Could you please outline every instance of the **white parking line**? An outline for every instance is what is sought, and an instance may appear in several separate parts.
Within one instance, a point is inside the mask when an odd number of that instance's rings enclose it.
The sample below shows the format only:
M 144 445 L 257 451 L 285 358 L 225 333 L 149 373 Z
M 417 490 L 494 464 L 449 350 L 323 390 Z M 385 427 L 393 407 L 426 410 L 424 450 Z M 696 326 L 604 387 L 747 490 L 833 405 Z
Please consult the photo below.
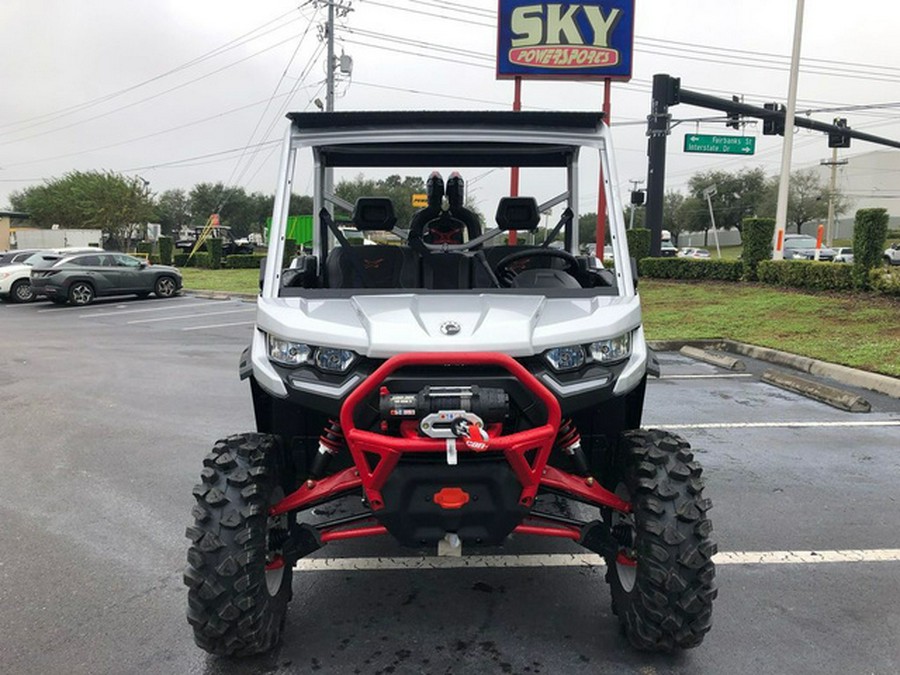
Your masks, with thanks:
M 298 560 L 294 569 L 301 571 L 372 571 L 471 568 L 601 567 L 605 563 L 599 555 L 591 553 L 573 554 L 492 555 L 484 556 L 438 557 L 405 557 L 309 558 Z M 787 551 L 738 551 L 720 552 L 713 557 L 716 565 L 804 565 L 834 563 L 869 563 L 900 562 L 900 549 L 871 549 L 867 550 Z
M 207 329 L 227 327 L 236 326 L 240 326 L 244 325 L 251 326 L 255 324 L 255 321 L 243 321 L 245 322 L 240 322 L 216 324 L 190 327 L 186 327 L 181 329 L 183 331 L 193 331 Z
M 730 373 L 728 374 L 699 374 L 667 375 L 662 375 L 656 379 L 720 379 L 743 378 L 754 377 L 754 375 L 749 373 Z
M 162 311 L 192 307 L 203 306 L 208 306 L 213 303 L 207 300 L 206 302 L 188 303 L 170 303 L 165 305 L 139 309 L 128 309 L 124 310 L 95 313 L 86 313 L 78 318 L 90 318 L 116 316 L 127 314 L 142 313 Z
M 900 420 L 872 420 L 870 421 L 808 421 L 752 422 L 718 423 L 668 424 L 661 423 L 653 424 L 647 424 L 648 427 L 658 427 L 675 430 L 690 429 L 735 429 L 758 428 L 841 428 L 864 427 L 889 427 L 900 426 Z
M 128 325 L 155 322 L 170 321 L 188 319 L 194 319 L 203 317 L 237 313 L 256 312 L 256 307 L 212 312 L 205 312 L 189 315 L 183 315 L 144 319 L 133 320 L 127 322 Z
M 44 309 L 37 310 L 37 313 L 45 313 L 75 311 L 79 310 L 85 312 L 85 316 L 95 316 L 112 315 L 134 311 L 150 311 L 146 309 L 136 310 L 126 310 L 111 312 L 101 312 L 101 310 L 109 310 L 112 306 L 125 307 L 130 305 L 120 303 L 116 305 L 109 303 L 89 306 L 55 306 Z M 177 306 L 189 306 L 179 301 L 168 301 L 164 308 L 171 308 Z M 157 306 L 152 309 L 162 309 L 162 307 Z

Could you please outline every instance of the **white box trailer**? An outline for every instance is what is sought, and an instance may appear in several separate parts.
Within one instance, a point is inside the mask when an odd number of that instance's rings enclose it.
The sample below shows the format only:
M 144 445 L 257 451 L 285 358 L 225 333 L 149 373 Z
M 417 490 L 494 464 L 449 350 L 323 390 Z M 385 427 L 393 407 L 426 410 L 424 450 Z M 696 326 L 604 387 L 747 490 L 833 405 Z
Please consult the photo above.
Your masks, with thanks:
M 61 229 L 19 228 L 12 228 L 10 235 L 10 248 L 24 249 L 29 248 L 60 248 L 94 246 L 100 247 L 102 243 L 102 229 Z

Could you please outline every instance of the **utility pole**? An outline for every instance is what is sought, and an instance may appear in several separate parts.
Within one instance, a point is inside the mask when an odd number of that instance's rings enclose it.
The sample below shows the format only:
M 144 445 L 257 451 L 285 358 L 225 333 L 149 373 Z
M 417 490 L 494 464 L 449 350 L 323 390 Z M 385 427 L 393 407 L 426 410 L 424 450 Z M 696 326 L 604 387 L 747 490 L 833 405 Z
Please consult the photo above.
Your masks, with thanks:
M 320 37 L 326 40 L 326 91 L 325 112 L 334 112 L 335 84 L 335 72 L 340 64 L 341 71 L 349 74 L 349 70 L 352 66 L 352 60 L 342 54 L 340 61 L 336 59 L 334 46 L 335 24 L 335 18 L 345 17 L 352 10 L 350 0 L 314 0 L 316 6 L 323 5 L 327 6 L 327 18 Z
M 335 14 L 334 2 L 330 1 L 327 5 L 327 36 L 326 87 L 326 112 L 333 112 L 334 108 L 334 73 L 335 69 L 334 50 L 334 20 Z
M 837 153 L 837 147 L 832 148 L 832 158 L 830 161 L 824 160 L 820 162 L 820 165 L 831 167 L 827 223 L 826 226 L 826 246 L 831 247 L 833 243 L 834 231 L 834 226 L 836 186 L 837 166 L 848 164 L 848 160 L 838 160 Z

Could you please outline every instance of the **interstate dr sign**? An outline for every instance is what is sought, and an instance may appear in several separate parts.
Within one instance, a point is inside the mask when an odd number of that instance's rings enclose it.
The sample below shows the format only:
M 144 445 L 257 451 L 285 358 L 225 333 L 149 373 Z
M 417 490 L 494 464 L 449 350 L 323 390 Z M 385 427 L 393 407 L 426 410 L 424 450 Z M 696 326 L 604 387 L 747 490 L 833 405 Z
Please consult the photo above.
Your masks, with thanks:
M 755 137 L 749 136 L 740 136 L 697 134 L 686 134 L 684 138 L 684 152 L 695 153 L 752 155 L 755 151 Z
M 634 0 L 586 0 L 569 3 L 543 3 L 532 0 L 499 0 L 498 19 L 497 79 L 510 79 L 518 77 L 530 79 L 611 79 L 627 81 L 631 78 L 634 25 Z

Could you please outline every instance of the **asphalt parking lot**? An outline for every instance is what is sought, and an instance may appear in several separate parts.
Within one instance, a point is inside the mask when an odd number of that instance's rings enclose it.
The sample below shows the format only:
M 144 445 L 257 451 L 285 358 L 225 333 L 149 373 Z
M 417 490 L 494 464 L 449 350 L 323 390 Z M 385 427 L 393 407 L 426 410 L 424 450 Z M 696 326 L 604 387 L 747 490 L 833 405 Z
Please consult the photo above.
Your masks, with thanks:
M 846 413 L 759 382 L 753 363 L 746 373 L 729 373 L 674 353 L 660 354 L 664 377 L 649 385 L 644 425 L 671 428 L 689 439 L 704 466 L 719 552 L 713 629 L 701 647 L 670 657 L 633 652 L 620 637 L 600 565 L 575 545 L 518 540 L 506 549 L 452 563 L 416 558 L 382 540 L 329 545 L 297 569 L 284 646 L 269 655 L 237 662 L 210 656 L 195 647 L 185 618 L 186 590 L 181 581 L 187 543 L 184 536 L 201 459 L 217 437 L 254 428 L 248 386 L 237 378 L 238 357 L 250 338 L 255 306 L 236 300 L 215 301 L 186 296 L 165 300 L 107 300 L 85 308 L 0 304 L 0 461 L 0 637 L 0 671 L 12 673 L 606 673 L 899 673 L 900 661 L 900 401 L 869 393 L 870 414 Z

